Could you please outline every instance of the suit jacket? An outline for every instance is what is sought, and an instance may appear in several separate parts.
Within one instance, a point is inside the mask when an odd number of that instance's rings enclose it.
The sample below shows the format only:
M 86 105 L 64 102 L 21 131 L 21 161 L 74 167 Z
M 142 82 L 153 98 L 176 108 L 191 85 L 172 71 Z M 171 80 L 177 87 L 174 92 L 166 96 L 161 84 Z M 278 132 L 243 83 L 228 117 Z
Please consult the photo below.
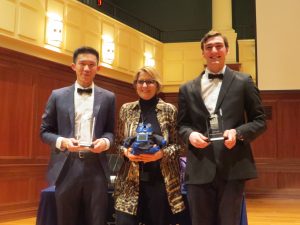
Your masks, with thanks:
M 192 131 L 197 131 L 205 135 L 207 130 L 206 125 L 206 120 L 210 114 L 207 109 L 201 96 L 201 82 L 202 74 L 195 79 L 181 86 L 179 92 L 178 126 L 180 135 L 188 146 L 187 157 L 187 163 L 185 179 L 187 184 L 202 184 L 211 182 L 217 174 L 227 180 L 256 178 L 257 173 L 251 149 L 250 142 L 262 133 L 266 128 L 265 116 L 258 90 L 253 82 L 252 78 L 248 75 L 234 71 L 226 67 L 223 80 L 215 109 L 222 109 L 224 126 L 224 130 L 231 129 L 238 129 L 243 137 L 243 141 L 237 140 L 236 146 L 230 150 L 227 149 L 222 141 L 216 141 L 212 143 L 204 149 L 197 149 L 189 143 L 189 137 Z
M 62 151 L 56 148 L 56 141 L 58 137 L 64 137 L 69 138 L 74 137 L 75 123 L 74 95 L 75 85 L 65 87 L 60 89 L 54 90 L 49 98 L 45 111 L 42 117 L 40 132 L 41 139 L 51 147 L 51 153 L 47 177 L 50 185 L 54 185 L 69 155 L 69 151 Z M 113 140 L 115 108 L 115 96 L 113 93 L 94 85 L 94 94 L 93 117 L 95 117 L 95 122 L 94 139 L 103 138 L 108 138 L 111 144 L 115 141 Z M 106 154 L 104 152 L 99 154 L 99 160 L 102 166 L 106 176 L 108 179 L 108 168 Z

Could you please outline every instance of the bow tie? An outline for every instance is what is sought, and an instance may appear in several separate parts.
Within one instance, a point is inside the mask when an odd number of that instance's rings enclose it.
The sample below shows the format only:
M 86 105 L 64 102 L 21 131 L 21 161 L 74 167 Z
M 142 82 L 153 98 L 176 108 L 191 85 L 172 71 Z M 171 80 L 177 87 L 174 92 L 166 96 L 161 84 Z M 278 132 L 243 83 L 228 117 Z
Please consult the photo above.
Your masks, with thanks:
M 89 95 L 92 94 L 92 88 L 83 89 L 81 88 L 77 88 L 77 93 L 81 95 L 84 94 L 84 93 Z
M 213 80 L 214 79 L 218 79 L 222 80 L 223 78 L 223 74 L 213 74 L 209 73 L 208 76 L 208 78 Z

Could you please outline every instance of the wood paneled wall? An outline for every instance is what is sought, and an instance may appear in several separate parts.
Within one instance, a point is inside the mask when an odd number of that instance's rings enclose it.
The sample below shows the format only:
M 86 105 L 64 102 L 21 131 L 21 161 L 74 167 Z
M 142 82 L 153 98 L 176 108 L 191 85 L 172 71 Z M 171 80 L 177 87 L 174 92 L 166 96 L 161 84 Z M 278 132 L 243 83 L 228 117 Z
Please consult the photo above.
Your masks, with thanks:
M 267 116 L 267 122 L 268 128 L 266 132 L 256 140 L 253 143 L 254 154 L 259 172 L 259 178 L 248 182 L 247 190 L 249 194 L 254 195 L 288 196 L 300 198 L 300 90 L 296 90 L 294 91 L 265 91 L 261 93 L 261 95 Z
M 49 147 L 41 142 L 39 136 L 39 130 L 42 114 L 49 95 L 53 89 L 69 85 L 75 81 L 75 74 L 69 67 L 6 49 L 0 47 L 0 104 L 1 108 L 0 113 L 0 204 L 0 220 L 19 217 L 26 215 L 34 215 L 39 201 L 40 190 L 47 187 L 45 176 L 49 155 Z M 268 116 L 268 130 L 253 143 L 254 153 L 260 174 L 259 178 L 248 183 L 246 191 L 252 195 L 268 195 L 300 197 L 300 130 L 299 126 L 300 110 L 300 91 L 268 91 L 261 94 Z M 107 78 L 100 75 L 95 78 L 95 83 L 116 93 L 116 118 L 120 107 L 123 103 L 136 100 L 136 94 L 131 84 Z M 177 106 L 177 93 L 161 93 L 161 97 Z

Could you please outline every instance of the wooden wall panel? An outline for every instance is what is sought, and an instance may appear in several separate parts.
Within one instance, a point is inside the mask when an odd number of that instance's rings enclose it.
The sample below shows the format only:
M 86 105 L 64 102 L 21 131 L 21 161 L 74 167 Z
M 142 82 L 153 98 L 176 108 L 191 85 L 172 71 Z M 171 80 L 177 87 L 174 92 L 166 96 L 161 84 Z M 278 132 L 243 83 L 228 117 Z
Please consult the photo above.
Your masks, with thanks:
M 299 171 L 297 172 L 289 172 L 291 173 L 283 172 L 278 174 L 278 175 L 279 185 L 278 183 L 279 188 L 283 189 L 288 188 L 300 189 L 300 175 Z
M 276 109 L 276 101 L 263 101 L 264 106 L 267 107 L 271 108 L 272 112 L 272 116 L 271 117 L 267 119 L 267 126 L 268 128 L 264 134 L 260 136 L 252 143 L 253 151 L 255 158 L 257 158 L 276 159 L 277 155 L 278 148 L 277 143 L 277 110 L 273 110 Z
M 2 110 L 0 110 L 0 118 L 2 118 L 0 130 L 0 146 L 1 144 L 0 153 L 0 158 L 29 158 L 30 154 L 32 130 L 32 122 L 31 118 L 32 108 L 31 110 L 32 102 L 32 75 L 28 73 L 25 77 L 22 68 L 10 63 L 7 67 L 0 67 L 1 78 L 0 80 L 1 92 L 0 99 Z M 10 152 L 6 150 L 10 148 Z M 19 114 L 21 110 L 23 113 Z
M 278 152 L 278 157 L 281 159 L 296 159 L 296 158 L 300 159 L 300 129 L 300 99 L 285 99 L 277 103 L 278 110 L 278 131 L 277 129 L 278 135 L 278 148 L 284 150 Z
M 178 94 L 176 93 L 169 93 L 163 94 L 165 93 L 160 93 L 160 96 L 163 100 L 164 98 L 164 101 L 168 102 L 176 106 L 177 108 L 178 106 Z
M 276 189 L 278 186 L 277 173 L 273 172 L 261 172 L 263 171 L 259 172 L 259 178 L 257 179 L 249 180 L 247 183 L 247 192 L 252 192 L 250 191 L 254 188 L 261 190 L 263 189 L 266 190 Z
M 29 193 L 30 183 L 29 185 L 30 180 L 23 177 L 23 178 L 18 177 L 16 178 L 10 178 L 6 178 L 1 180 L 0 183 L 0 191 L 1 189 L 0 196 L 1 201 L 0 203 L 0 207 L 3 206 L 11 205 L 17 202 L 18 203 L 25 203 L 29 202 Z
M 299 138 L 300 133 L 299 129 L 300 107 L 300 91 L 263 91 L 261 94 L 263 104 L 266 108 L 267 119 L 268 128 L 266 132 L 256 140 L 252 144 L 254 155 L 259 173 L 259 178 L 247 183 L 247 192 L 253 195 L 276 196 L 291 196 L 300 198 L 299 176 L 300 174 L 300 143 Z
M 48 186 L 45 181 L 45 175 L 46 167 L 45 165 L 31 164 L 10 164 L 0 163 L 0 221 L 3 221 L 9 219 L 27 216 L 35 216 L 37 207 L 39 200 L 40 190 Z
M 41 142 L 39 135 L 41 117 L 50 93 L 54 89 L 72 84 L 76 79 L 74 73 L 69 67 L 6 49 L 0 47 L 0 87 L 1 91 L 0 100 L 1 107 L 0 114 L 1 121 L 0 126 L 0 220 L 35 214 L 41 189 L 47 186 L 45 177 L 49 155 L 49 147 Z M 300 91 L 265 91 L 261 94 L 268 118 L 268 129 L 263 135 L 253 142 L 253 151 L 259 173 L 259 178 L 248 182 L 247 187 L 247 193 L 254 195 L 263 195 L 300 197 L 300 152 L 299 129 L 300 107 Z M 116 94 L 116 119 L 120 108 L 123 103 L 136 100 L 137 96 L 131 84 L 98 75 L 94 81 L 98 85 L 112 91 Z M 161 93 L 160 95 L 164 100 L 177 106 L 177 93 Z

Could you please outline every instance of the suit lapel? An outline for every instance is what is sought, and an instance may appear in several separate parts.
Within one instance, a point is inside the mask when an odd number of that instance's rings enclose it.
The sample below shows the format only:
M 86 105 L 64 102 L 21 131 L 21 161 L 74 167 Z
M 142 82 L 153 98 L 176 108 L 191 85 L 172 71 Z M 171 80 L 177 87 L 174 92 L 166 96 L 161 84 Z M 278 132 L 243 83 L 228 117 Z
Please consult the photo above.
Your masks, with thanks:
M 98 116 L 99 111 L 101 106 L 101 102 L 102 92 L 99 87 L 95 86 L 94 89 L 94 97 L 93 112 L 93 117 L 97 118 Z
M 74 95 L 75 85 L 73 85 L 67 90 L 66 94 L 65 99 L 66 97 L 66 106 L 68 109 L 70 122 L 71 126 L 71 130 L 72 130 L 74 136 L 75 126 L 75 110 Z
M 233 76 L 234 71 L 232 70 L 227 66 L 225 72 L 221 87 L 217 102 L 215 110 L 215 112 L 219 112 L 218 111 L 230 86 L 234 78 L 234 74 Z
M 192 93 L 194 93 L 194 99 L 196 99 L 198 104 L 199 104 L 200 108 L 204 109 L 209 116 L 209 112 L 206 107 L 201 95 L 202 90 L 201 89 L 201 80 L 204 73 L 204 71 L 193 81 L 192 86 L 191 94 Z

